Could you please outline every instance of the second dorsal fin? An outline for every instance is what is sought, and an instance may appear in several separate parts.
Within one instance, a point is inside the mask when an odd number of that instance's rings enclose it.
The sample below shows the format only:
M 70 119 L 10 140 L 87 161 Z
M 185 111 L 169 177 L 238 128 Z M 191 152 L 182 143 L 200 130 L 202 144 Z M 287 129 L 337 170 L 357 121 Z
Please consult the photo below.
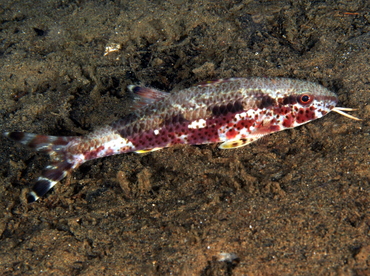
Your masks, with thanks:
M 131 109 L 133 110 L 133 111 L 141 108 L 146 105 L 151 104 L 160 100 L 170 95 L 170 93 L 160 91 L 152 88 L 140 86 L 133 85 L 129 85 L 128 88 L 130 91 L 135 97 L 134 102 Z

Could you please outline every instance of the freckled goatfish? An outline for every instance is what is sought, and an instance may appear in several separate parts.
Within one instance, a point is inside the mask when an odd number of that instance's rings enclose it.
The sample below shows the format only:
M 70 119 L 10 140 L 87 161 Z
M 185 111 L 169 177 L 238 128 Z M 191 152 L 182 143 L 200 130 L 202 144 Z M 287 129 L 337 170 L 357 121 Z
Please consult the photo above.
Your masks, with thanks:
M 99 128 L 85 136 L 54 136 L 40 135 L 22 132 L 9 132 L 3 133 L 9 138 L 37 151 L 47 152 L 52 160 L 45 168 L 37 179 L 27 198 L 28 203 L 33 202 L 44 195 L 57 183 L 73 170 L 86 161 L 112 155 L 131 152 L 144 153 L 153 151 L 179 144 L 187 144 L 196 145 L 214 143 L 221 143 L 218 148 L 225 149 L 233 149 L 247 145 L 268 134 L 299 126 L 321 117 L 333 111 L 355 120 L 359 119 L 344 112 L 356 110 L 351 108 L 336 107 L 338 100 L 337 95 L 320 85 L 306 81 L 284 78 L 230 78 L 204 82 L 190 88 L 173 93 L 168 93 L 156 90 L 152 88 L 130 85 L 129 89 L 135 97 L 132 112 L 121 119 L 106 126 Z

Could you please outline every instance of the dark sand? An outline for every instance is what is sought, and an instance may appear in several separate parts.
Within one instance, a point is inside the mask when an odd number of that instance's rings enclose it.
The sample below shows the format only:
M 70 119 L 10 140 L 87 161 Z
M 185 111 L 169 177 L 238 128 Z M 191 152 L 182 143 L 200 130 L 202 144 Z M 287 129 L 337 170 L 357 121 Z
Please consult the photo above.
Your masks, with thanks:
M 339 106 L 359 108 L 354 114 L 364 121 L 354 121 L 334 113 L 301 127 L 274 134 L 260 142 L 235 150 L 218 150 L 217 145 L 203 146 L 181 146 L 143 155 L 127 154 L 87 162 L 38 202 L 30 205 L 25 204 L 25 197 L 30 184 L 48 162 L 46 155 L 32 152 L 1 136 L 0 159 L 0 275 L 370 275 L 370 155 L 370 105 L 370 5 L 368 1 L 119 1 L 49 1 L 8 1 L 0 3 L 1 28 L 0 69 L 1 112 L 0 127 L 3 131 L 23 131 L 54 135 L 81 135 L 125 115 L 131 102 L 126 90 L 127 84 L 140 83 L 167 91 L 182 89 L 201 81 L 218 78 L 258 76 L 299 78 L 321 83 L 339 95 Z

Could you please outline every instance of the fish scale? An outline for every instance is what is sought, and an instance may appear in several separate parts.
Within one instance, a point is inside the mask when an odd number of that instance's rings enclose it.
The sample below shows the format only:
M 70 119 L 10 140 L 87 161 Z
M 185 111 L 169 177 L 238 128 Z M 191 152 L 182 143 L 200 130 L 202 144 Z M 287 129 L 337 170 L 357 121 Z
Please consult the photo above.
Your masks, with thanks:
M 337 95 L 320 85 L 306 81 L 283 78 L 232 78 L 205 82 L 189 88 L 171 94 L 146 87 L 134 86 L 129 86 L 129 90 L 135 97 L 131 114 L 109 125 L 99 128 L 85 136 L 73 136 L 69 137 L 40 135 L 21 132 L 5 132 L 6 136 L 35 150 L 47 152 L 50 156 L 51 162 L 42 172 L 33 187 L 27 198 L 28 202 L 33 202 L 46 193 L 57 183 L 73 170 L 86 161 L 111 155 L 131 152 L 142 153 L 153 151 L 179 144 L 187 144 L 196 145 L 214 143 L 221 143 L 219 147 L 223 149 L 231 149 L 241 147 L 253 142 L 266 135 L 286 129 L 293 128 L 324 116 L 332 110 L 353 119 L 360 120 L 343 112 L 354 110 L 350 108 L 336 107 L 338 100 Z

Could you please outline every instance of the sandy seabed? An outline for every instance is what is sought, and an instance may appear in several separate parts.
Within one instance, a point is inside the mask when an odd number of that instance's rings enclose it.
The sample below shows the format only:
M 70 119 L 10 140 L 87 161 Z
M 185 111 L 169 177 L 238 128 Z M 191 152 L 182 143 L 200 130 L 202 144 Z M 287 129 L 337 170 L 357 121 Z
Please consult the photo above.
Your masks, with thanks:
M 260 142 L 236 150 L 219 150 L 216 145 L 175 147 L 143 155 L 127 154 L 92 161 L 83 165 L 37 203 L 26 205 L 25 198 L 30 185 L 48 162 L 48 156 L 30 151 L 1 136 L 0 170 L 0 275 L 370 275 L 370 136 L 370 106 L 370 4 L 366 1 L 143 1 L 39 1 L 9 1 L 0 3 L 1 32 L 0 59 L 0 128 L 4 131 L 23 131 L 53 135 L 81 135 L 126 115 L 132 102 L 126 90 L 127 85 L 139 83 L 166 91 L 175 91 L 209 79 L 256 76 L 298 78 L 320 83 L 338 94 L 341 106 L 359 108 L 354 114 L 364 121 L 355 121 L 334 113 L 301 127 L 274 134 Z

